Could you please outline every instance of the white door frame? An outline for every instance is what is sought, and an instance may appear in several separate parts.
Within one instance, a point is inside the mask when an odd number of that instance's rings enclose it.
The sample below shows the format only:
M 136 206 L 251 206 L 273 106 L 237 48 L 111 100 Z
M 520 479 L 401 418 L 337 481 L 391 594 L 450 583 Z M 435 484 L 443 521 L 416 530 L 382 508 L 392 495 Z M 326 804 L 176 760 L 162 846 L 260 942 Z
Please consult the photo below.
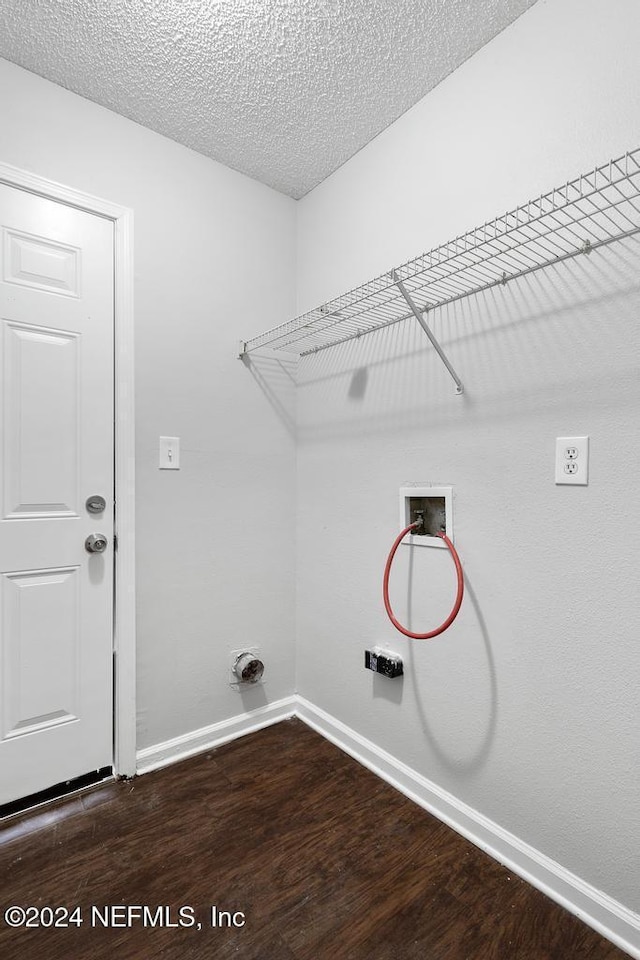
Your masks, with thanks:
M 133 776 L 136 771 L 136 723 L 135 556 L 134 342 L 133 279 L 133 214 L 131 210 L 12 166 L 0 162 L 0 182 L 74 207 L 111 220 L 114 226 L 114 269 L 115 377 L 114 392 L 115 414 L 115 478 L 117 550 L 115 556 L 114 652 L 114 773 L 119 776 Z

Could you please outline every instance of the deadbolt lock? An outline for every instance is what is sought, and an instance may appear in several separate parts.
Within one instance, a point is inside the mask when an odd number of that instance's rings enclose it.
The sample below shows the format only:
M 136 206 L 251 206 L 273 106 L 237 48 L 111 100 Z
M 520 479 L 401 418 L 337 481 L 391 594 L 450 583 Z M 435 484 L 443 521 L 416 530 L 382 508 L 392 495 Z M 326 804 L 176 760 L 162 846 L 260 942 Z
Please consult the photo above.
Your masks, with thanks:
M 85 541 L 85 549 L 90 553 L 103 553 L 107 548 L 108 540 L 103 534 L 90 534 Z
M 105 498 L 98 495 L 90 496 L 86 501 L 86 508 L 89 513 L 94 514 L 102 513 L 105 510 L 106 504 Z

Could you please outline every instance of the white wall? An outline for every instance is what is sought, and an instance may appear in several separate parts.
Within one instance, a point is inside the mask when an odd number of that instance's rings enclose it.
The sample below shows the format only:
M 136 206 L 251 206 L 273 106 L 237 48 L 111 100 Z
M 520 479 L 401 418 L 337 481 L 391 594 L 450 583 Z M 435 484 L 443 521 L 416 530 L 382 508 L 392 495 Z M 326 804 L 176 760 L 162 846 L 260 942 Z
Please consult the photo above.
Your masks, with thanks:
M 640 565 L 640 377 L 640 241 L 626 241 L 429 316 L 466 385 L 465 397 L 456 397 L 452 382 L 416 326 L 409 322 L 302 361 L 298 399 L 298 691 L 304 697 L 632 910 L 640 910 L 640 846 L 638 834 L 640 683 L 638 580 Z M 298 205 L 298 311 L 308 309 L 640 143 L 639 6 L 635 0 L 542 0 Z M 398 526 L 398 488 L 406 481 L 442 482 L 455 486 L 455 537 L 467 575 L 467 593 L 460 616 L 448 633 L 430 642 L 405 641 L 387 621 L 380 598 L 383 563 Z M 445 552 L 422 549 L 412 563 L 411 624 L 425 630 L 443 620 L 454 598 L 453 568 Z M 588 488 L 554 486 L 554 437 L 569 434 L 591 436 L 591 476 Z M 398 651 L 405 659 L 405 680 L 389 682 L 363 670 L 363 650 L 376 642 Z M 393 592 L 398 613 L 407 618 L 407 550 L 397 560 Z
M 134 209 L 135 223 L 135 291 L 137 487 L 138 680 L 139 748 L 149 746 L 293 693 L 293 544 L 291 509 L 294 492 L 294 443 L 286 419 L 267 402 L 257 379 L 233 356 L 240 336 L 247 337 L 293 313 L 295 201 L 14 66 L 0 60 L 0 160 Z M 228 686 L 228 650 L 258 643 L 267 665 L 266 684 L 242 696 Z M 181 471 L 158 471 L 158 435 L 181 436 Z
M 460 399 L 422 336 L 410 323 L 302 362 L 298 396 L 298 690 L 305 697 L 633 910 L 639 910 L 637 573 L 640 557 L 638 474 L 639 244 L 631 240 L 465 303 L 434 320 L 468 391 Z M 293 424 L 288 375 L 272 362 L 247 371 L 232 357 L 236 338 L 257 333 L 293 314 L 292 291 L 297 268 L 299 310 L 306 309 L 640 142 L 640 87 L 637 66 L 640 12 L 635 1 L 539 0 L 538 4 L 298 205 L 298 268 L 295 263 L 293 201 L 0 60 L 0 160 L 131 207 L 135 210 L 140 747 L 145 747 L 293 692 Z M 380 598 L 381 566 L 397 526 L 397 488 L 419 479 L 455 485 L 455 535 L 467 575 L 467 598 L 457 623 L 440 640 L 422 644 L 404 641 L 385 619 Z M 430 625 L 446 612 L 454 588 L 446 554 L 423 550 L 413 565 L 412 624 Z M 555 487 L 552 462 L 555 435 L 585 432 L 593 439 L 589 488 Z M 260 644 L 270 672 L 266 685 L 243 699 L 226 686 L 227 650 L 248 642 Z M 363 649 L 376 641 L 403 653 L 407 676 L 392 685 L 362 670 Z M 183 469 L 177 474 L 157 471 L 157 436 L 181 435 Z M 406 608 L 406 554 L 398 560 L 395 594 L 399 613 Z

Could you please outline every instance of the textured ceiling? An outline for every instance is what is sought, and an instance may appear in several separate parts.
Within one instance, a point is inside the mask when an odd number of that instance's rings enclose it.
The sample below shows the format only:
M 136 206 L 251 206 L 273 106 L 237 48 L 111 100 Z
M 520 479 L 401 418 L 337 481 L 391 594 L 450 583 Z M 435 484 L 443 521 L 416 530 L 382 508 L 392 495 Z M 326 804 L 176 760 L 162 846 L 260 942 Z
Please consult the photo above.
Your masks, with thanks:
M 294 197 L 303 196 L 434 87 L 441 80 L 533 4 L 536 0 L 0 0 L 0 56 Z

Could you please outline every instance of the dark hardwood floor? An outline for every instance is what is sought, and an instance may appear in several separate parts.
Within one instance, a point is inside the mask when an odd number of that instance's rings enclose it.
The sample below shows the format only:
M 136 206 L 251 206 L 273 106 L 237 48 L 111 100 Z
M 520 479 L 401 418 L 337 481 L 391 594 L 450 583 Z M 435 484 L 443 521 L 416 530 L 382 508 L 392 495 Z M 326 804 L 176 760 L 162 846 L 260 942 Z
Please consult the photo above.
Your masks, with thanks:
M 626 955 L 295 719 L 273 726 L 200 756 L 128 782 L 110 783 L 39 811 L 9 820 L 0 828 L 0 956 L 5 960 L 138 960 L 227 960 L 509 960 L 622 960 Z M 75 915 L 83 924 L 64 928 L 11 929 L 3 918 L 6 909 L 12 906 L 81 908 Z M 180 922 L 179 907 L 192 907 L 181 918 L 194 926 L 150 926 L 151 921 Z M 147 917 L 126 914 L 126 906 L 152 908 Z M 216 925 L 211 924 L 211 906 L 217 906 Z M 48 910 L 39 915 L 49 923 Z

